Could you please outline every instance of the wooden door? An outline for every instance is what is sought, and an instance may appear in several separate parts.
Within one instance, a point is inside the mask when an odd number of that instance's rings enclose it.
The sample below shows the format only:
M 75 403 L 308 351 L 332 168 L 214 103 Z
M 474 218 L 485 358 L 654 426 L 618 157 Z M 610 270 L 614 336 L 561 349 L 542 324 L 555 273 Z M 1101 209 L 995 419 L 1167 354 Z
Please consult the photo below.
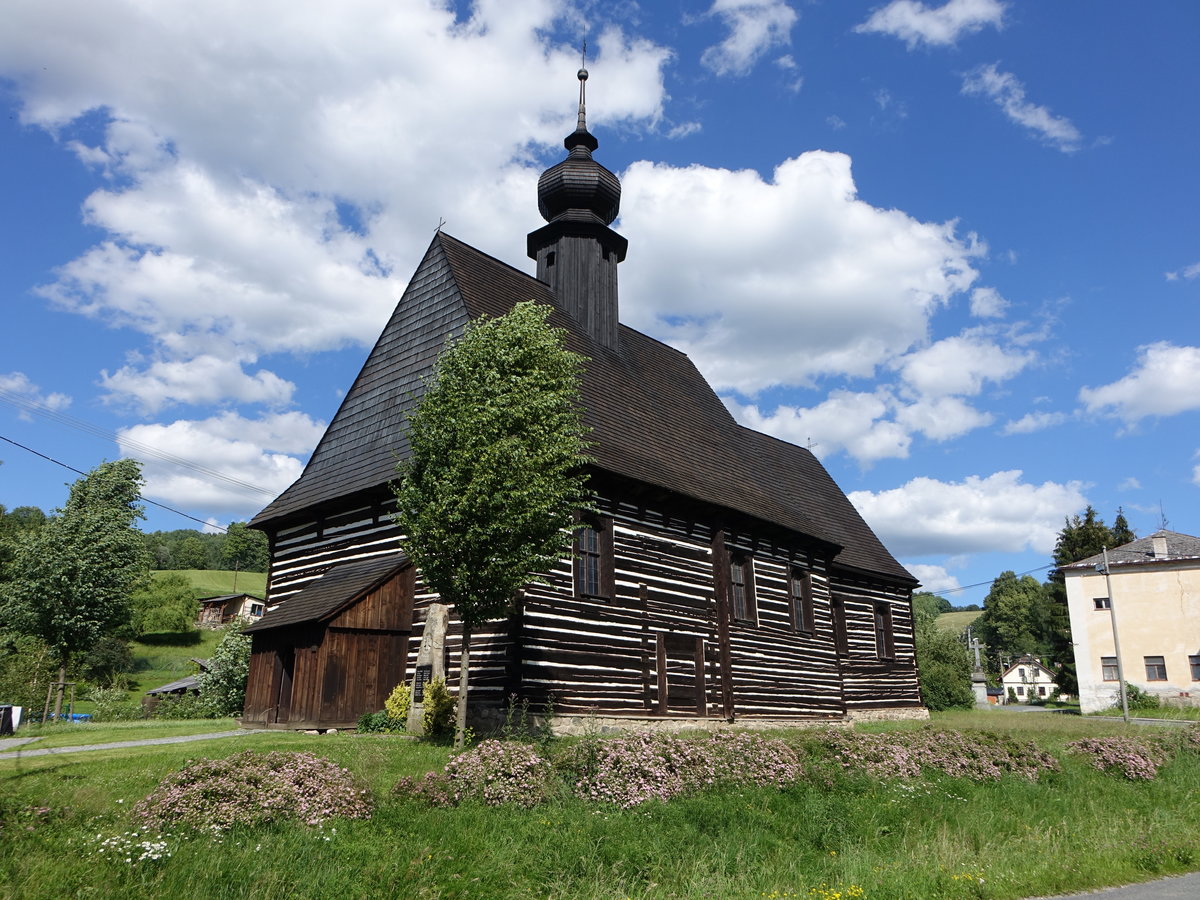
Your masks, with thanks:
M 704 676 L 704 640 L 701 636 L 659 632 L 657 636 L 657 666 L 658 700 L 655 710 L 661 715 L 681 715 L 702 716 L 706 715 L 706 700 Z

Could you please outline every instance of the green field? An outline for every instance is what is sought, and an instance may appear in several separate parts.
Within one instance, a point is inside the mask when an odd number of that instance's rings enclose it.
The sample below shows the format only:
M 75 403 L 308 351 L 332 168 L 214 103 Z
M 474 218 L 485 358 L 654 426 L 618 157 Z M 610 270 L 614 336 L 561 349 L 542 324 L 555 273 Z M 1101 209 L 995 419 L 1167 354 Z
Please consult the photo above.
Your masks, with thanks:
M 230 570 L 175 570 L 173 571 L 155 571 L 150 574 L 155 578 L 161 578 L 173 574 L 182 574 L 191 582 L 198 598 L 239 593 L 247 593 L 261 598 L 266 596 L 266 574 L 258 572 L 237 572 Z
M 983 784 L 936 774 L 910 780 L 881 780 L 835 773 L 806 779 L 788 788 L 728 788 L 626 810 L 567 798 L 530 809 L 472 805 L 435 809 L 389 793 L 397 778 L 439 768 L 450 755 L 444 746 L 373 735 L 254 732 L 226 740 L 0 761 L 0 898 L 57 898 L 62 896 L 209 898 L 373 897 L 454 898 L 814 898 L 818 900 L 1004 900 L 1142 880 L 1200 868 L 1200 823 L 1193 811 L 1200 788 L 1200 753 L 1181 754 L 1150 782 L 1129 782 L 1099 773 L 1077 758 L 1061 755 L 1063 770 L 1033 782 L 1013 777 Z M 322 830 L 284 823 L 229 832 L 217 838 L 184 833 L 167 836 L 168 854 L 158 861 L 128 862 L 98 853 L 100 839 L 138 830 L 129 809 L 165 776 L 197 758 L 227 756 L 247 748 L 306 750 L 331 758 L 362 778 L 377 799 L 373 820 L 329 822 Z M 1065 742 L 1083 735 L 1150 733 L 1114 722 L 991 710 L 934 717 L 936 726 L 998 730 L 1032 740 L 1060 755 Z M 47 733 L 122 740 L 165 724 L 47 727 Z M 168 724 L 197 733 L 226 728 L 227 721 Z
M 978 618 L 982 615 L 982 611 L 953 611 L 940 614 L 935 620 L 938 629 L 956 634 L 960 634 Z

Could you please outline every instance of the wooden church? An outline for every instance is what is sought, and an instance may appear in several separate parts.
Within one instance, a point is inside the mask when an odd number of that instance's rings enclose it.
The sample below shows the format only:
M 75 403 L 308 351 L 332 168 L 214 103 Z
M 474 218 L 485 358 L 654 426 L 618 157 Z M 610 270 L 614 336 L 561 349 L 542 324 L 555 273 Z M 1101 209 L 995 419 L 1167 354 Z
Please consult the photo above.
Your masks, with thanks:
M 401 680 L 420 686 L 431 670 L 417 661 L 438 600 L 400 550 L 390 483 L 407 452 L 406 419 L 446 343 L 475 318 L 500 315 L 527 299 L 552 306 L 551 323 L 565 331 L 567 346 L 586 358 L 581 394 L 593 446 L 590 476 L 599 509 L 577 533 L 575 554 L 516 599 L 511 614 L 472 635 L 471 710 L 487 714 L 517 696 L 540 708 L 549 700 L 561 731 L 589 715 L 635 727 L 694 727 L 733 721 L 742 724 L 921 716 L 910 596 L 917 582 L 889 553 L 810 451 L 738 425 L 687 356 L 618 322 L 618 270 L 628 242 L 609 227 L 619 213 L 620 181 L 591 157 L 598 143 L 585 124 L 582 69 L 578 129 L 565 140 L 568 156 L 540 177 L 537 202 L 547 224 L 527 237 L 535 278 L 441 232 L 435 236 L 391 318 L 300 477 L 251 522 L 270 536 L 268 612 L 245 630 L 254 637 L 243 721 L 244 726 L 319 729 L 352 726 L 363 712 L 376 712 Z M 457 684 L 456 625 L 452 608 L 434 667 Z

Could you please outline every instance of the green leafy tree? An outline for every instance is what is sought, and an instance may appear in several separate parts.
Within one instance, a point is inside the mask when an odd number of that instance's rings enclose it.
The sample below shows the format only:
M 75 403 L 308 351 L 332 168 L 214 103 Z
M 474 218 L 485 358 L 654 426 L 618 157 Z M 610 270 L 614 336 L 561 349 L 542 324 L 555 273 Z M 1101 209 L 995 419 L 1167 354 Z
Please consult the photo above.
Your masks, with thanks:
M 8 512 L 0 503 L 0 583 L 9 579 L 9 568 L 15 553 L 15 544 L 21 535 L 40 528 L 47 520 L 47 516 L 41 509 L 31 506 L 18 507 Z
M 589 502 L 584 464 L 585 430 L 579 411 L 580 357 L 564 348 L 562 332 L 547 325 L 548 307 L 524 301 L 503 317 L 476 321 L 439 358 L 437 369 L 409 423 L 410 460 L 401 466 L 396 518 L 404 535 L 402 546 L 435 591 L 456 609 L 463 631 L 455 743 L 461 746 L 465 732 L 471 635 L 481 624 L 504 614 L 518 591 L 570 552 L 574 513 Z
M 229 625 L 209 660 L 209 671 L 200 673 L 197 677 L 199 688 L 199 705 L 207 716 L 218 717 L 240 715 L 245 703 L 245 693 L 250 664 L 251 646 L 251 635 L 241 634 L 240 625 Z
M 149 562 L 142 537 L 133 524 L 144 516 L 137 502 L 142 482 L 138 462 L 127 459 L 102 464 L 72 484 L 67 504 L 43 525 L 20 536 L 15 544 L 11 580 L 1 587 L 3 623 L 11 630 L 40 639 L 52 652 L 59 667 L 59 681 L 65 680 L 66 667 L 72 654 L 89 648 L 102 636 L 129 624 L 128 596 L 148 578 Z M 60 689 L 54 712 L 61 710 L 62 693 Z
M 933 712 L 956 708 L 973 708 L 975 700 L 971 686 L 971 668 L 966 647 L 956 636 L 937 627 L 932 616 L 919 616 L 916 623 L 915 650 L 920 676 L 921 701 Z
M 181 539 L 173 549 L 172 554 L 175 566 L 184 570 L 201 570 L 209 568 L 209 556 L 208 548 L 198 533 Z
M 984 611 L 976 622 L 980 636 L 994 654 L 1010 657 L 1028 654 L 1040 657 L 1047 654 L 1047 618 L 1049 613 L 1046 596 L 1042 584 L 1028 574 L 1018 578 L 1013 571 L 1004 571 L 995 579 L 984 603 Z
M 136 635 L 189 632 L 195 628 L 199 610 L 199 603 L 195 597 L 191 583 L 186 576 L 176 572 L 172 572 L 149 582 L 131 595 L 131 624 Z
M 948 600 L 930 592 L 922 591 L 913 595 L 912 605 L 915 616 L 933 619 L 945 612 L 950 612 L 953 608 Z
M 1063 566 L 1100 553 L 1106 547 L 1111 548 L 1115 546 L 1113 533 L 1099 517 L 1093 507 L 1088 505 L 1082 518 L 1078 514 L 1065 520 L 1063 530 L 1059 533 L 1054 550 L 1054 561 L 1057 566 Z
M 267 571 L 269 556 L 268 542 L 265 533 L 251 528 L 244 522 L 233 522 L 229 526 L 222 545 L 222 562 L 227 568 L 243 571 L 263 572 Z

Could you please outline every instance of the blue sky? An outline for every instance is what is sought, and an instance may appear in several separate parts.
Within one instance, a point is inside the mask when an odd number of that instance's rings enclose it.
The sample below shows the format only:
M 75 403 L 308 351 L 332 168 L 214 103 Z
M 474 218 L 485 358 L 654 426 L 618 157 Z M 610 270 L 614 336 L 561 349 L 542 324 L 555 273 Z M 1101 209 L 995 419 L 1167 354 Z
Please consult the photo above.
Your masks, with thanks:
M 144 460 L 148 497 L 215 524 L 249 517 L 297 475 L 438 226 L 526 271 L 525 234 L 538 227 L 534 184 L 573 125 L 579 42 L 589 40 L 588 121 L 601 143 L 596 157 L 623 178 L 621 231 L 631 242 L 621 273 L 622 319 L 689 352 L 742 422 L 813 448 L 894 553 L 928 584 L 960 603 L 979 602 L 996 573 L 1044 566 L 1062 520 L 1092 503 L 1109 522 L 1120 505 L 1140 535 L 1159 527 L 1200 534 L 1200 181 L 1196 178 L 1199 6 L 1189 3 L 704 0 L 671 2 L 347 0 L 341 3 L 14 2 L 0 36 L 0 284 L 6 316 L 0 344 L 0 436 L 83 470 L 124 454 Z M 0 442 L 0 504 L 59 506 L 72 474 L 12 444 Z M 147 528 L 189 527 L 189 521 L 151 507 Z

